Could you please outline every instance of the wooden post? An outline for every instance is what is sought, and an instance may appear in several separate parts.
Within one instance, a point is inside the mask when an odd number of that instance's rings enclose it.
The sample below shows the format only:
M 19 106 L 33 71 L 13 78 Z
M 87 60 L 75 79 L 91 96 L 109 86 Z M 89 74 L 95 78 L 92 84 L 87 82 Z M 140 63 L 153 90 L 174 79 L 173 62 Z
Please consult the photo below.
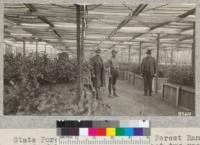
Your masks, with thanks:
M 142 46 L 142 42 L 140 40 L 139 51 L 139 66 L 141 66 L 141 58 Z
M 15 56 L 17 56 L 17 47 L 15 47 Z
M 36 60 L 37 62 L 38 56 L 38 40 L 36 40 L 36 55 L 35 53 Z
M 129 45 L 128 58 L 128 63 L 130 63 L 130 59 L 131 49 L 131 45 Z
M 173 62 L 173 49 L 171 49 L 171 58 L 170 56 L 171 59 L 170 61 L 172 66 Z
M 158 32 L 157 39 L 157 53 L 156 66 L 156 75 L 157 73 L 156 78 L 155 89 L 155 93 L 158 94 L 158 70 L 159 58 L 159 54 L 160 40 L 160 35 Z
M 53 47 L 51 47 L 50 55 L 52 58 L 53 54 Z
M 81 59 L 82 61 L 81 55 L 81 51 L 82 53 L 81 48 L 81 6 L 79 5 L 75 5 L 76 7 L 76 16 L 77 30 L 76 29 L 77 33 L 76 31 L 77 43 L 77 54 L 78 68 L 77 67 L 78 71 L 78 94 L 77 92 L 78 98 L 76 99 L 79 99 L 74 101 L 78 101 L 81 99 L 82 86 L 81 73 L 82 75 L 81 68 Z M 75 102 L 77 103 L 79 102 Z
M 46 55 L 46 43 L 44 46 L 44 55 Z
M 46 44 L 44 44 L 44 50 L 43 57 L 44 65 L 48 64 L 47 63 L 46 48 Z
M 123 64 L 123 59 L 122 48 L 121 51 L 121 61 Z
M 142 49 L 142 41 L 140 41 L 139 46 L 139 70 L 141 73 L 141 61 Z
M 26 54 L 26 49 L 25 46 L 26 48 L 25 43 L 25 38 L 23 41 L 23 55 L 25 58 Z
M 193 75 L 194 77 L 193 78 L 195 83 L 195 42 L 196 44 L 195 39 L 195 22 L 193 22 L 193 39 L 192 52 L 192 63 Z
M 164 50 L 164 54 L 165 62 L 165 66 L 167 63 L 167 57 L 166 50 Z
M 82 27 L 81 40 L 81 60 L 82 58 L 81 62 L 83 62 L 84 58 L 84 40 L 85 26 L 85 19 L 83 14 L 82 19 Z M 84 14 L 84 11 L 83 12 Z

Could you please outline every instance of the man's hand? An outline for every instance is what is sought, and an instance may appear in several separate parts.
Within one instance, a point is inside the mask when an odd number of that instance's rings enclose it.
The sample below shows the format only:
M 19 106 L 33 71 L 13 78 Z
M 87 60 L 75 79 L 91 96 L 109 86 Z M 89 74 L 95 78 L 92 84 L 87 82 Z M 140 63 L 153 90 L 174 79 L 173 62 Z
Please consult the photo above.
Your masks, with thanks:
M 109 82 L 111 82 L 113 78 L 112 79 L 112 75 L 109 75 Z
M 96 77 L 94 73 L 92 73 L 91 76 L 93 78 L 95 78 Z

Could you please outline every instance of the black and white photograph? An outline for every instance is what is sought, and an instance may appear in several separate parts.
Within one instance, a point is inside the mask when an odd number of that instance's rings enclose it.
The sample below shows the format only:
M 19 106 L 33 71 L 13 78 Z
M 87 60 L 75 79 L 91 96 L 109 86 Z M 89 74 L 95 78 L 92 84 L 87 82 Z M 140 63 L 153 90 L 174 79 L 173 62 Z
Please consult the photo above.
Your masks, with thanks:
M 195 13 L 196 7 L 195 3 L 177 3 L 170 4 L 166 3 L 158 4 L 150 3 L 132 4 L 132 5 L 124 3 L 118 4 L 93 4 L 87 3 L 65 4 L 12 3 L 4 5 L 4 86 L 3 107 L 4 115 L 67 116 L 183 116 L 195 116 L 195 25 L 196 17 Z

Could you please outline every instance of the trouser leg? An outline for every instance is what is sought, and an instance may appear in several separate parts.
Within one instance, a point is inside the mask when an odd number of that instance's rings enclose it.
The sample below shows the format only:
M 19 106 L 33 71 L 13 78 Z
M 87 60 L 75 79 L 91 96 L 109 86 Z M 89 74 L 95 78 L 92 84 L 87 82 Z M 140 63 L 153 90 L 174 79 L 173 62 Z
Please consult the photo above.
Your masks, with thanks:
M 146 91 L 148 95 L 152 95 L 152 79 L 153 79 L 151 75 L 149 74 L 147 74 L 146 77 Z
M 109 95 L 111 95 L 112 82 L 112 78 L 110 77 L 109 76 L 109 81 L 108 85 Z
M 147 91 L 148 83 L 147 77 L 148 76 L 144 75 L 144 95 L 147 95 Z
M 100 99 L 100 88 L 97 87 L 96 90 L 96 98 L 99 99 Z
M 152 95 L 152 79 L 153 79 L 150 75 L 149 80 L 149 95 Z
M 112 87 L 113 91 L 113 95 L 115 95 L 116 90 L 115 81 L 115 76 L 113 74 Z
M 113 83 L 112 81 L 113 85 L 113 93 L 116 97 L 117 96 L 116 89 L 116 84 L 118 76 L 118 72 L 116 71 L 113 76 Z

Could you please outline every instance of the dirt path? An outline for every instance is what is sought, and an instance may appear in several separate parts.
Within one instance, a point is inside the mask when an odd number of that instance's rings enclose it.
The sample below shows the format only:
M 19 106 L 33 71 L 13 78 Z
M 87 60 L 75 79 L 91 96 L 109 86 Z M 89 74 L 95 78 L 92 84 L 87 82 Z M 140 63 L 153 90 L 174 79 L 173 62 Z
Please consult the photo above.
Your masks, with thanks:
M 155 95 L 151 97 L 147 96 L 143 96 L 143 92 L 137 89 L 132 85 L 125 81 L 118 81 L 117 86 L 117 92 L 120 97 L 116 97 L 108 98 L 108 92 L 107 88 L 102 89 L 102 102 L 98 103 L 98 106 L 95 111 L 94 115 L 97 116 L 177 116 L 179 109 L 163 101 L 160 96 L 155 96 Z M 83 106 L 82 108 L 78 106 L 71 103 L 75 96 L 76 96 L 76 92 L 74 91 L 75 86 L 64 84 L 57 84 L 50 87 L 41 88 L 47 93 L 43 93 L 28 104 L 27 103 L 28 111 L 18 112 L 17 115 L 53 115 L 78 116 L 82 115 L 85 116 L 91 115 L 86 112 L 82 112 Z M 30 104 L 37 106 L 37 111 L 30 109 Z
M 104 90 L 102 94 L 103 101 L 111 107 L 106 111 L 110 111 L 106 114 L 105 110 L 100 109 L 96 111 L 96 115 L 100 115 L 123 116 L 176 116 L 180 110 L 173 106 L 163 101 L 162 102 L 161 96 L 155 96 L 155 95 L 151 97 L 147 96 L 143 96 L 143 92 L 136 89 L 131 85 L 127 82 L 123 81 L 118 81 L 117 88 L 119 97 L 117 97 L 109 98 L 107 89 Z

